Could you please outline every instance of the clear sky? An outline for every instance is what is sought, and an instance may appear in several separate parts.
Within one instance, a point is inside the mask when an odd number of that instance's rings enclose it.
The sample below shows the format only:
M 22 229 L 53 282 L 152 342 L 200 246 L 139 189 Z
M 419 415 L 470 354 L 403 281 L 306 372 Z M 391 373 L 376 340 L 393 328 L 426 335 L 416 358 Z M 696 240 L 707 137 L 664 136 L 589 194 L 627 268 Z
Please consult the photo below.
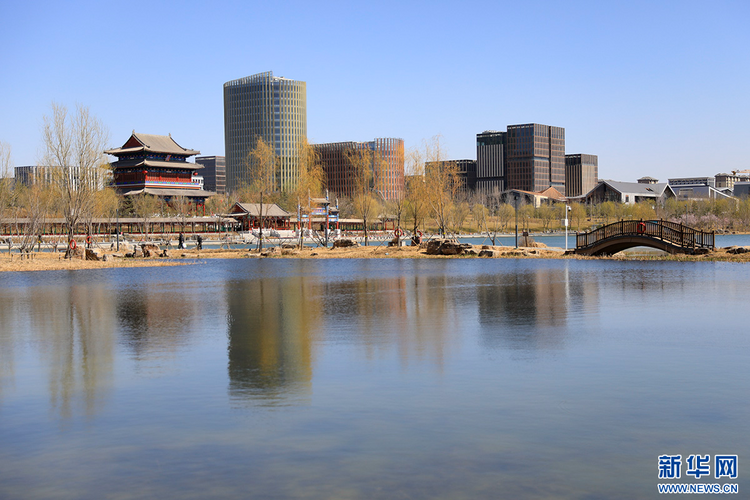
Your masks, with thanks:
M 475 134 L 485 130 L 505 130 L 506 125 L 536 122 L 566 128 L 566 153 L 598 154 L 600 177 L 630 182 L 644 175 L 660 178 L 713 174 L 750 168 L 750 0 L 676 1 L 551 1 L 425 2 L 197 1 L 62 2 L 6 0 L 0 3 L 0 140 L 11 145 L 15 165 L 35 164 L 40 155 L 42 119 L 53 101 L 70 107 L 85 105 L 109 127 L 111 146 L 121 146 L 133 131 L 171 136 L 183 146 L 210 155 L 224 155 L 222 83 L 268 70 L 279 76 L 306 81 L 308 135 L 311 142 L 363 141 L 381 137 L 403 137 L 408 150 L 439 133 L 451 159 L 476 158 Z

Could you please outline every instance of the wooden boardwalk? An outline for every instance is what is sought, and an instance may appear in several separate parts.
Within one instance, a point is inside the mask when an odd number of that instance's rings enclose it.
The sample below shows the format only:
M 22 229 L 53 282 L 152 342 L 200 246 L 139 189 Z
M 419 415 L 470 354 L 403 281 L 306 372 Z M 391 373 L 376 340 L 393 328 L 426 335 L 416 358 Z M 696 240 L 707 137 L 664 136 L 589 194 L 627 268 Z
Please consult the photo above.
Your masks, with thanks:
M 631 220 L 622 220 L 598 228 L 592 231 L 578 234 L 576 238 L 576 246 L 575 253 L 582 255 L 610 255 L 626 249 L 638 246 L 645 246 L 659 249 L 672 254 L 691 254 L 709 251 L 715 248 L 715 236 L 713 232 L 705 232 L 677 223 L 660 220 L 637 221 Z

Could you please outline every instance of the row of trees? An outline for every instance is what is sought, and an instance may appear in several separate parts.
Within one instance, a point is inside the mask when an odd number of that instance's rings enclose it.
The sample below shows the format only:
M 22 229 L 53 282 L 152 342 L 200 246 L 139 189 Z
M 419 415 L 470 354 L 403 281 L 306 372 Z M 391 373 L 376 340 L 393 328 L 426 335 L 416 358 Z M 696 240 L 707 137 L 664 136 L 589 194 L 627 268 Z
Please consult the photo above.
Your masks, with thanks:
M 0 142 L 0 219 L 26 218 L 22 247 L 31 247 L 47 217 L 64 217 L 70 238 L 80 224 L 91 224 L 94 218 L 113 218 L 117 212 L 143 217 L 144 232 L 148 233 L 148 220 L 156 214 L 173 215 L 188 218 L 196 209 L 183 197 L 176 197 L 167 204 L 162 199 L 147 195 L 131 197 L 126 204 L 111 188 L 100 189 L 109 165 L 104 152 L 109 138 L 105 126 L 84 107 L 77 107 L 72 115 L 64 106 L 53 104 L 51 116 L 44 116 L 43 136 L 44 152 L 41 162 L 50 172 L 48 183 L 34 183 L 29 187 L 13 183 L 10 174 L 11 163 L 9 146 Z M 517 216 L 520 228 L 556 229 L 565 215 L 563 205 L 519 206 L 517 215 L 515 207 L 501 202 L 499 196 L 469 195 L 462 188 L 457 164 L 447 160 L 441 139 L 437 136 L 408 152 L 405 159 L 406 169 L 410 174 L 404 190 L 386 200 L 376 183 L 389 166 L 378 151 L 363 147 L 346 151 L 352 196 L 339 199 L 342 216 L 363 219 L 366 245 L 369 225 L 376 219 L 385 216 L 394 219 L 398 227 L 408 227 L 413 233 L 430 228 L 442 235 L 462 231 L 469 220 L 472 229 L 485 232 L 492 238 L 500 232 L 507 231 L 512 220 Z M 293 213 L 300 207 L 309 214 L 312 199 L 321 197 L 325 194 L 326 178 L 322 163 L 314 148 L 305 142 L 299 145 L 296 184 L 282 189 L 280 185 L 279 159 L 272 145 L 258 137 L 246 160 L 248 180 L 228 195 L 217 195 L 208 199 L 205 208 L 207 213 L 218 214 L 227 213 L 236 201 L 260 203 L 261 222 L 260 247 L 263 243 L 263 220 L 273 202 Z M 579 230 L 591 224 L 623 219 L 644 219 L 663 218 L 710 230 L 724 229 L 743 230 L 750 229 L 750 202 L 737 200 L 685 201 L 669 199 L 664 206 L 656 207 L 646 203 L 627 205 L 610 202 L 588 207 L 572 203 L 570 216 L 574 227 Z

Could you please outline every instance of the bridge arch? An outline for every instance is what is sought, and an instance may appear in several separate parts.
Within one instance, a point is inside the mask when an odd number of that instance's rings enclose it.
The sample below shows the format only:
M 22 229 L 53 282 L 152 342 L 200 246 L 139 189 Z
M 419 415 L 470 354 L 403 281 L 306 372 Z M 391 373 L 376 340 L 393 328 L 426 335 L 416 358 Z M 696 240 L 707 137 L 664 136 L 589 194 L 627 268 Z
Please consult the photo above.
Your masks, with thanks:
M 623 220 L 577 235 L 575 253 L 589 256 L 610 255 L 629 248 L 644 246 L 659 249 L 671 254 L 686 253 L 691 254 L 714 249 L 714 233 L 703 232 L 680 224 L 661 220 L 639 221 Z

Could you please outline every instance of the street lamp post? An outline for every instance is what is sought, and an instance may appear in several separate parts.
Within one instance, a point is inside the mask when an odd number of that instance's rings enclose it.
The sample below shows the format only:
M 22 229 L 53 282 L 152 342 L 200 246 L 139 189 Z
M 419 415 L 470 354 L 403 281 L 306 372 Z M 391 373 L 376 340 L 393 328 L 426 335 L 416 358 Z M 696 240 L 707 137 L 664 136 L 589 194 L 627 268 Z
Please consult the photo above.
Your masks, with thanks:
M 571 210 L 571 207 L 566 204 L 565 207 L 565 216 L 564 220 L 565 232 L 565 250 L 567 253 L 568 249 L 568 230 L 569 222 L 568 215 Z
M 119 214 L 119 207 L 116 211 L 116 251 L 120 252 L 119 251 L 119 244 L 120 240 L 119 237 L 120 233 Z
M 515 248 L 518 248 L 518 207 L 519 195 L 515 193 L 514 197 L 515 205 Z

